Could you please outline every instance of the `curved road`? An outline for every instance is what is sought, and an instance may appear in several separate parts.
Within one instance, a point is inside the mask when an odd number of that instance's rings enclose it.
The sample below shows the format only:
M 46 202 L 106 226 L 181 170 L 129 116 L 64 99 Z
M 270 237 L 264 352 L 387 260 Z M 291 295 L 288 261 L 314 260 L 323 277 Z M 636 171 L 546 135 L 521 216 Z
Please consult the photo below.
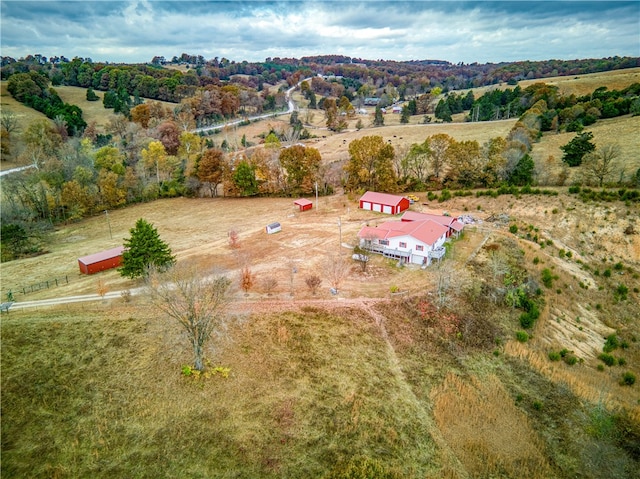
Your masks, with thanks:
M 285 96 L 287 101 L 288 107 L 287 111 L 272 113 L 258 115 L 231 121 L 223 124 L 197 128 L 192 132 L 198 133 L 208 131 L 213 131 L 220 130 L 228 126 L 234 126 L 246 121 L 250 121 L 269 118 L 292 113 L 296 108 L 296 103 L 292 100 L 291 95 L 294 90 L 299 87 L 302 82 L 311 80 L 311 77 L 300 80 L 296 85 L 291 87 L 286 91 Z

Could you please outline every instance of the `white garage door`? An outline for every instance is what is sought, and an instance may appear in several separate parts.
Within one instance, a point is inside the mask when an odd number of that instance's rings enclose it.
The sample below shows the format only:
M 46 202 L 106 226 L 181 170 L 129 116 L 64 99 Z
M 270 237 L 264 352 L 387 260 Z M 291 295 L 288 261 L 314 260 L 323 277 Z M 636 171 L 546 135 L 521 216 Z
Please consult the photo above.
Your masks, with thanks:
M 362 204 L 362 209 L 367 210 L 371 210 L 371 203 L 369 202 L 363 201 Z
M 382 212 L 382 205 L 380 204 L 373 204 L 373 211 L 378 212 Z
M 393 213 L 393 209 L 392 206 L 388 205 L 384 205 L 383 208 L 383 212 L 388 214 L 392 214 Z

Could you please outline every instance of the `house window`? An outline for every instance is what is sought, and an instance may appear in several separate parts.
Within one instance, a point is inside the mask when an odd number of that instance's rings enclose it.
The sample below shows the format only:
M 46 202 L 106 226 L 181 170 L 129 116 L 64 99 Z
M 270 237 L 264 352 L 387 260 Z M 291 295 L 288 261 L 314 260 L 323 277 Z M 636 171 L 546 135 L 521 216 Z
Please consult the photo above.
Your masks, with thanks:
M 423 246 L 421 245 L 416 245 L 416 251 L 423 251 Z
M 379 244 L 382 245 L 388 246 L 390 241 L 381 239 L 380 241 L 379 239 Z
M 401 248 L 405 248 L 407 247 L 407 243 L 405 242 L 399 242 L 399 247 Z

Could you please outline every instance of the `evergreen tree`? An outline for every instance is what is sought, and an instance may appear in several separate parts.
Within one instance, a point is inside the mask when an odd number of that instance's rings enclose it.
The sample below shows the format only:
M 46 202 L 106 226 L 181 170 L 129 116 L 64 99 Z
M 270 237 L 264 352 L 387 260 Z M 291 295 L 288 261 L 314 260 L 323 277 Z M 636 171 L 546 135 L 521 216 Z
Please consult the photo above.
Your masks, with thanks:
M 593 133 L 589 132 L 583 132 L 578 134 L 568 143 L 560 148 L 564 153 L 562 161 L 566 163 L 571 167 L 580 166 L 585 155 L 595 150 L 595 145 L 589 141 L 593 139 Z
M 383 116 L 381 108 L 378 106 L 376 106 L 374 120 L 373 122 L 374 126 L 383 126 L 384 124 L 384 116 Z
M 99 97 L 95 94 L 94 90 L 90 87 L 89 87 L 86 92 L 86 100 L 89 101 L 95 101 L 99 100 Z
M 533 177 L 535 166 L 533 159 L 526 153 L 517 163 L 508 180 L 509 184 L 520 186 L 531 185 L 533 181 Z
M 235 185 L 241 192 L 242 196 L 251 196 L 258 193 L 258 182 L 255 173 L 255 168 L 245 161 L 241 161 L 238 165 L 233 175 L 233 181 Z
M 408 124 L 410 119 L 411 114 L 408 105 L 404 104 L 406 105 L 403 105 L 401 114 L 400 123 L 404 124 Z
M 143 219 L 138 219 L 135 226 L 130 231 L 132 237 L 125 239 L 122 265 L 118 270 L 121 275 L 134 279 L 138 277 L 146 276 L 150 267 L 154 267 L 163 270 L 175 264 L 176 260 L 172 254 L 169 246 L 161 240 L 157 231 L 152 225 Z

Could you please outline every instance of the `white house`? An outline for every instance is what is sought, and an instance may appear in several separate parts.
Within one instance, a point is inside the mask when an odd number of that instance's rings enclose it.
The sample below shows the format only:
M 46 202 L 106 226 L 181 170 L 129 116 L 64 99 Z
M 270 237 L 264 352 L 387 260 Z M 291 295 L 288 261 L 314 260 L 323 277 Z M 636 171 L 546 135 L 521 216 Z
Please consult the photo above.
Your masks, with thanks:
M 405 262 L 422 265 L 429 265 L 432 259 L 439 259 L 443 257 L 445 252 L 444 246 L 449 228 L 432 220 L 424 220 L 422 221 L 392 221 L 386 222 L 376 227 L 365 226 L 359 231 L 360 246 L 371 251 L 382 254 L 386 257 L 398 259 Z

